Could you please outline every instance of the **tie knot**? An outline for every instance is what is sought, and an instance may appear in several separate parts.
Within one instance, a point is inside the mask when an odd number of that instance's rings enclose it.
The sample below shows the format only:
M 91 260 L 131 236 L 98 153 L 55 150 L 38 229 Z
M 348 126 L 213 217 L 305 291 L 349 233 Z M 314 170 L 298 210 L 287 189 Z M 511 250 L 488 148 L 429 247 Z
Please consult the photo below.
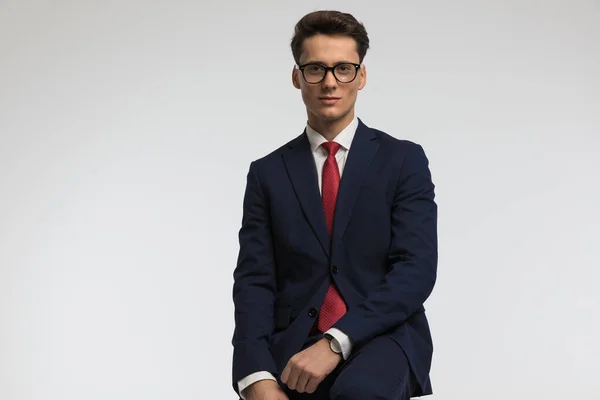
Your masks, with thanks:
M 335 155 L 341 146 L 339 143 L 333 142 L 326 142 L 322 144 L 322 147 L 327 151 L 330 156 L 333 155 Z

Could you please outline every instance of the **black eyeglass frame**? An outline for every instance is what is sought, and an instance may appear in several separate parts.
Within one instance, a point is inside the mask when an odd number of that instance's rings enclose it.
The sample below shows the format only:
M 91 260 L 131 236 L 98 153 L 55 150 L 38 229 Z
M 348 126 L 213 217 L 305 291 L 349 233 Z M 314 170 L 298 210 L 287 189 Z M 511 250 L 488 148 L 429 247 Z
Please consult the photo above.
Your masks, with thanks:
M 331 67 L 326 66 L 322 64 L 312 62 L 314 63 L 309 63 L 301 65 L 296 65 L 297 69 L 301 71 L 304 80 L 309 84 L 318 84 L 322 82 L 326 77 L 328 72 L 330 71 L 336 80 L 340 83 L 350 83 L 354 81 L 358 75 L 358 71 L 362 65 L 350 62 L 342 62 L 338 63 Z M 308 66 L 312 65 L 316 65 L 326 70 L 322 78 L 317 82 L 309 82 L 306 78 L 304 74 L 304 69 Z M 355 75 L 353 79 L 349 81 L 343 81 L 339 80 L 335 73 L 335 68 L 341 65 L 351 65 L 355 67 Z

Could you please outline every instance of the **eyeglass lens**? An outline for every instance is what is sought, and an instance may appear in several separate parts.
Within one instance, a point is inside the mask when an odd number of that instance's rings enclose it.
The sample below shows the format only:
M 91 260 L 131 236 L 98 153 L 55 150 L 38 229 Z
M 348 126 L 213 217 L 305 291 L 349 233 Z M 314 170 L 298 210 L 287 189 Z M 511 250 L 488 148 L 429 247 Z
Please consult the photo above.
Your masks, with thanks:
M 339 81 L 344 83 L 351 82 L 356 76 L 357 72 L 357 68 L 352 64 L 337 64 L 333 70 L 335 78 Z M 310 64 L 305 66 L 303 72 L 305 78 L 308 83 L 317 83 L 324 79 L 326 73 L 326 69 L 322 65 L 316 64 Z

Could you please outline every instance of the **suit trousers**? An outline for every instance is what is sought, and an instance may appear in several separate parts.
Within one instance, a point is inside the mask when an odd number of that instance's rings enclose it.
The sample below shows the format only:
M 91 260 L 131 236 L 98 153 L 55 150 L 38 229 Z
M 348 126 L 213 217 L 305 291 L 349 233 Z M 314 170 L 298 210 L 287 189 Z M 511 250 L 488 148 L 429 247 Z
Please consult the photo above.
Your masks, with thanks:
M 283 389 L 291 400 L 408 400 L 417 384 L 409 366 L 408 361 L 402 348 L 388 335 L 381 335 L 359 348 L 354 349 L 348 360 L 342 361 L 330 375 L 323 380 L 314 393 L 310 394 L 297 392 L 289 389 L 286 385 L 279 382 Z M 308 337 L 303 348 L 307 348 L 322 338 L 322 335 L 313 335 Z

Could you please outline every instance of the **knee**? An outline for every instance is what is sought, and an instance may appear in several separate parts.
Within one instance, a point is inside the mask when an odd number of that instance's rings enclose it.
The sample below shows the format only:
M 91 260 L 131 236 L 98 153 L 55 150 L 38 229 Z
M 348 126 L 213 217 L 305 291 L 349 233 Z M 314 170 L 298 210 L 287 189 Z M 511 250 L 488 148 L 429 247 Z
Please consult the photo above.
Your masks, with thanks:
M 350 381 L 337 379 L 332 386 L 329 392 L 329 400 L 356 400 L 360 399 L 379 400 L 387 400 L 383 393 L 377 393 L 378 388 L 374 387 L 370 383 L 363 380 Z
M 358 399 L 357 394 L 352 388 L 346 385 L 342 385 L 336 382 L 331 388 L 329 392 L 329 400 L 349 400 Z

